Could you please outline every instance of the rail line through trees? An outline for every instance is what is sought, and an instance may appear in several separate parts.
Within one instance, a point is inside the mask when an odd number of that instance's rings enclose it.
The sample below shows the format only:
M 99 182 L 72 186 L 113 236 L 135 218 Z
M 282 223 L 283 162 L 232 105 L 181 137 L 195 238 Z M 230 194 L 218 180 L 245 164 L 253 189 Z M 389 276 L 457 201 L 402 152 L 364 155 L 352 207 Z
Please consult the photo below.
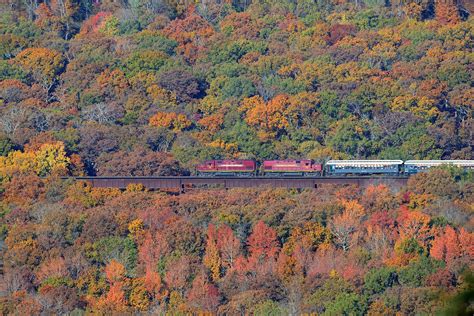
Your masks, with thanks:
M 148 189 L 184 189 L 190 187 L 212 187 L 235 188 L 255 188 L 260 187 L 283 188 L 316 188 L 320 185 L 329 184 L 351 184 L 361 186 L 374 185 L 382 183 L 395 186 L 402 186 L 407 183 L 408 177 L 404 176 L 378 176 L 328 177 L 244 177 L 205 177 L 185 176 L 163 177 L 153 177 L 149 176 L 145 177 L 110 177 L 103 176 L 99 177 L 72 177 L 73 180 L 89 182 L 93 187 L 126 189 L 131 184 L 141 184 Z

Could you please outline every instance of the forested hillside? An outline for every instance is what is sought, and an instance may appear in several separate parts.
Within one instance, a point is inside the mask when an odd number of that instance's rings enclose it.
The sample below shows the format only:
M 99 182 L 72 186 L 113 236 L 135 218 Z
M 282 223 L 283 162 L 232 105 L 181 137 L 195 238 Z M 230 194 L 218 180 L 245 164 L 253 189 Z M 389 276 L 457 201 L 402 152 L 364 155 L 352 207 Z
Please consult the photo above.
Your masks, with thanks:
M 164 174 L 191 169 L 196 162 L 208 158 L 286 158 L 305 157 L 320 160 L 332 158 L 433 159 L 472 159 L 473 118 L 472 49 L 473 21 L 464 10 L 453 5 L 409 2 L 405 5 L 383 6 L 384 1 L 250 1 L 231 4 L 227 1 L 204 1 L 193 6 L 157 1 L 87 1 L 55 0 L 42 3 L 35 1 L 4 1 L 0 23 L 0 106 L 1 154 L 5 156 L 13 150 L 31 151 L 43 144 L 63 143 L 66 153 L 80 170 L 90 174 Z
M 449 1 L 310 0 L 177 1 L 5 0 L 0 2 L 0 306 L 3 315 L 104 314 L 144 314 L 311 315 L 412 315 L 441 313 L 472 315 L 474 240 L 474 182 L 472 173 L 444 167 L 411 177 L 407 186 L 399 190 L 383 185 L 364 187 L 326 185 L 316 190 L 250 189 L 191 189 L 183 195 L 176 192 L 150 192 L 138 184 L 123 190 L 93 188 L 85 183 L 60 180 L 63 175 L 178 175 L 192 173 L 196 162 L 213 158 L 310 158 L 321 162 L 330 159 L 474 159 L 473 21 L 466 6 Z
M 409 315 L 432 314 L 442 311 L 447 315 L 455 315 L 462 311 L 472 315 L 472 306 L 468 308 L 474 286 L 471 271 L 474 254 L 473 218 L 474 190 L 473 179 L 455 169 L 440 169 L 413 176 L 404 190 L 396 192 L 383 185 L 364 188 L 328 186 L 301 192 L 279 189 L 192 190 L 182 195 L 145 191 L 139 186 L 130 186 L 126 191 L 92 188 L 82 183 L 69 183 L 49 177 L 48 181 L 30 177 L 14 177 L 3 193 L 0 234 L 2 241 L 2 273 L 0 281 L 0 308 L 3 314 L 27 315 L 75 313 L 120 314 L 133 313 L 183 315 L 190 313 L 215 313 L 230 315 L 310 315 Z

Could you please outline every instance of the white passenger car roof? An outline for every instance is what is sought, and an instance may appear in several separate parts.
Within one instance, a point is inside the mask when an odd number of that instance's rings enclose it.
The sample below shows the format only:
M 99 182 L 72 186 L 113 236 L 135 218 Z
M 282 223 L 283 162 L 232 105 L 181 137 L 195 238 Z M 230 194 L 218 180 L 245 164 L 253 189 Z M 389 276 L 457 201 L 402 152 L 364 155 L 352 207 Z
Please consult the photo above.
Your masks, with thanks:
M 403 164 L 403 160 L 331 160 L 326 163 L 327 165 L 340 166 L 378 166 L 382 165 L 384 166 L 391 165 L 399 165 Z
M 424 166 L 437 166 L 447 164 L 447 165 L 464 166 L 470 166 L 474 167 L 474 160 L 407 160 L 409 161 L 405 161 L 405 165 Z

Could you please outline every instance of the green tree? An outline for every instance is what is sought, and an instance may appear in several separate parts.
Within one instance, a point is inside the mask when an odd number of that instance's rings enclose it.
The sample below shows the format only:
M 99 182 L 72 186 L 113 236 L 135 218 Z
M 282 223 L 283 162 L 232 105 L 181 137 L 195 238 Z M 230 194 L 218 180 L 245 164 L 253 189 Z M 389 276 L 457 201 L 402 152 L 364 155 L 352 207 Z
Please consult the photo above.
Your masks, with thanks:
M 267 300 L 265 301 L 260 303 L 256 305 L 253 314 L 257 316 L 264 316 L 262 315 L 271 316 L 280 316 L 287 315 L 287 311 L 275 302 L 271 300 Z
M 335 313 L 341 306 L 346 304 L 343 302 L 349 302 L 355 296 L 352 296 L 353 292 L 352 286 L 347 282 L 341 278 L 337 277 L 329 279 L 317 290 L 309 297 L 308 302 L 314 311 L 318 313 L 322 313 L 328 309 L 330 305 Z M 340 296 L 340 301 L 338 304 L 334 305 L 336 302 L 335 298 Z
M 123 264 L 130 275 L 134 273 L 137 261 L 138 252 L 135 242 L 130 238 L 123 238 L 115 236 L 101 238 L 88 247 L 86 247 L 86 256 L 94 262 L 105 264 L 111 260 L 115 260 Z
M 15 145 L 10 139 L 4 136 L 0 136 L 0 156 L 7 156 L 9 152 L 10 152 L 15 149 L 16 146 Z
M 367 309 L 367 300 L 363 297 L 357 294 L 353 293 L 343 293 L 338 295 L 328 304 L 326 309 L 323 315 L 364 315 Z
M 382 293 L 386 289 L 392 286 L 397 280 L 397 275 L 395 269 L 390 267 L 381 267 L 383 268 L 373 269 L 366 273 L 364 280 L 364 287 L 368 294 L 372 295 Z
M 472 315 L 474 312 L 473 303 L 472 305 L 474 294 L 474 276 L 470 270 L 463 273 L 463 283 L 460 291 L 453 296 L 448 299 L 448 304 L 446 308 L 440 313 L 443 315 L 461 315 L 465 316 Z
M 135 52 L 128 58 L 124 61 L 124 71 L 127 77 L 132 77 L 140 72 L 149 73 L 154 73 L 160 70 L 168 61 L 168 56 L 162 52 L 156 51 L 152 51 L 148 50 L 148 51 Z
M 398 279 L 400 284 L 409 286 L 418 287 L 424 285 L 426 277 L 432 274 L 444 266 L 443 262 L 425 256 L 421 256 L 418 260 L 410 262 L 408 266 L 401 268 L 398 272 Z

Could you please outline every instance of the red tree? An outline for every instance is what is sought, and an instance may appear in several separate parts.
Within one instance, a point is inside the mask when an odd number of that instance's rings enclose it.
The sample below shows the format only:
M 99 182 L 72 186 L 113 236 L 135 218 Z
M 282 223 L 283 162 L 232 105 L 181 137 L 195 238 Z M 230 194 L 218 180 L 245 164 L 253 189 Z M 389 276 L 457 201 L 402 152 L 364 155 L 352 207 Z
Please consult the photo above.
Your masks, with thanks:
M 450 266 L 455 260 L 464 256 L 472 258 L 472 235 L 468 233 L 463 229 L 461 230 L 459 234 L 451 226 L 447 226 L 444 231 L 444 233 L 434 239 L 431 246 L 430 255 L 434 258 L 440 260 L 444 260 Z
M 143 243 L 139 247 L 139 259 L 142 264 L 147 268 L 151 268 L 155 266 L 162 255 L 163 256 L 167 252 L 169 247 L 167 242 L 160 232 L 157 232 L 154 237 L 148 232 L 145 236 Z
M 254 227 L 252 233 L 248 239 L 248 243 L 250 258 L 258 259 L 256 261 L 262 261 L 268 259 L 274 259 L 278 253 L 280 249 L 280 245 L 277 239 L 277 235 L 275 230 L 269 227 L 262 221 L 258 221 Z
M 105 268 L 105 274 L 110 286 L 109 290 L 105 296 L 101 298 L 98 302 L 98 308 L 105 311 L 112 312 L 124 312 L 126 309 L 126 304 L 127 304 L 124 291 L 124 285 L 127 280 L 125 275 L 126 271 L 125 267 L 120 263 L 112 259 Z
M 178 290 L 179 289 L 184 289 L 186 285 L 190 272 L 190 261 L 188 257 L 184 256 L 175 261 L 170 263 L 165 276 L 165 281 L 169 288 Z
M 470 233 L 463 228 L 461 228 L 459 232 L 459 240 L 463 253 L 469 258 L 474 258 L 474 233 Z
M 208 282 L 206 275 L 204 273 L 200 273 L 194 280 L 192 284 L 192 287 L 188 295 L 189 305 L 197 312 L 214 312 L 219 304 L 220 297 L 218 291 L 218 290 L 215 286 Z

